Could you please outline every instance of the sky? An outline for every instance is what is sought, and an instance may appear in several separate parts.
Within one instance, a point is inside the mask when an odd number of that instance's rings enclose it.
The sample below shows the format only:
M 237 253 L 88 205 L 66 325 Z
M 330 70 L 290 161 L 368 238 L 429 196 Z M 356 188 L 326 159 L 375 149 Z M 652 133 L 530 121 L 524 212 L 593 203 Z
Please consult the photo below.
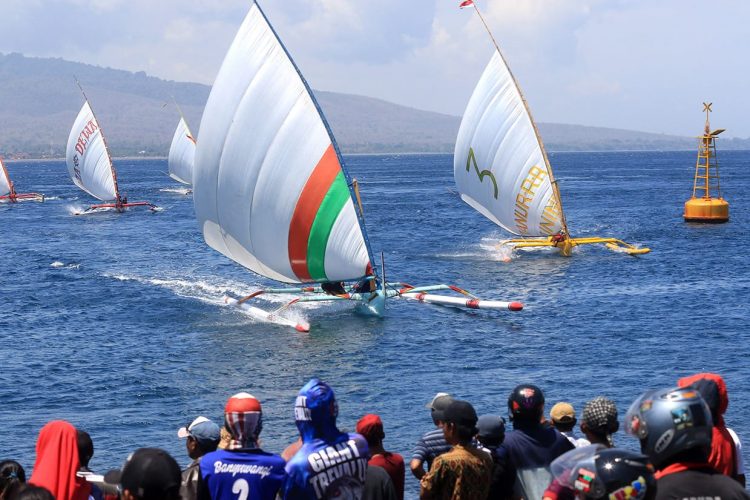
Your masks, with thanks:
M 689 136 L 699 135 L 703 127 L 702 101 L 713 101 L 712 128 L 727 128 L 724 136 L 750 138 L 750 28 L 750 1 L 739 0 L 476 0 L 524 93 L 536 121 L 610 127 Z M 269 19 L 313 89 L 365 95 L 421 109 L 461 115 L 494 47 L 474 9 L 458 9 L 459 0 L 258 0 Z M 19 52 L 28 56 L 52 57 L 145 73 L 166 79 L 211 84 L 233 38 L 251 4 L 251 0 L 0 0 L 0 17 L 3 21 L 0 53 Z

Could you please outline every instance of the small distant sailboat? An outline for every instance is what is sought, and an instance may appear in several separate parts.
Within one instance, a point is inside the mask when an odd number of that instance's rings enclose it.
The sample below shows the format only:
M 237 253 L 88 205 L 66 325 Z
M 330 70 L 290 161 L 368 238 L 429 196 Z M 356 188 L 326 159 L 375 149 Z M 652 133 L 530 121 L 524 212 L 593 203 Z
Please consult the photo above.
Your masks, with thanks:
M 37 193 L 17 193 L 4 164 L 2 158 L 0 158 L 0 203 L 13 203 L 25 201 L 31 201 L 44 202 L 44 195 Z
M 360 311 L 378 316 L 384 314 L 386 297 L 399 297 L 460 307 L 522 310 L 522 304 L 515 302 L 484 301 L 456 287 L 445 285 L 414 287 L 401 283 L 386 283 L 383 274 L 378 275 L 366 232 L 356 180 L 350 179 L 332 133 L 311 90 L 257 3 L 253 3 L 226 56 L 212 89 L 202 118 L 196 152 L 193 179 L 195 213 L 207 245 L 261 276 L 280 282 L 303 286 L 259 290 L 243 298 L 225 297 L 225 302 L 241 308 L 256 319 L 308 331 L 309 324 L 284 317 L 281 313 L 295 303 L 317 301 L 353 301 Z M 247 301 L 264 294 L 293 294 L 298 297 L 271 312 L 249 305 Z M 437 290 L 451 290 L 464 296 L 459 298 L 428 293 Z
M 684 218 L 686 222 L 721 223 L 729 221 L 729 203 L 722 197 L 721 192 L 719 171 L 715 140 L 718 135 L 725 131 L 725 129 L 711 130 L 709 119 L 712 103 L 703 103 L 706 114 L 706 120 L 703 135 L 699 138 L 699 147 L 695 171 L 693 191 L 691 198 L 685 202 L 684 211 Z M 716 196 L 712 196 L 712 189 L 716 190 Z
M 459 6 L 474 8 L 495 45 L 496 50 L 475 88 L 462 119 L 456 143 L 454 157 L 454 178 L 462 199 L 480 213 L 507 231 L 522 238 L 503 240 L 499 245 L 514 248 L 557 247 L 563 256 L 570 256 L 574 247 L 586 244 L 604 244 L 611 249 L 633 255 L 649 253 L 649 248 L 641 248 L 614 238 L 589 237 L 585 238 L 572 238 L 569 233 L 558 186 L 537 128 L 525 99 L 482 15 L 473 0 L 465 0 Z
M 170 147 L 168 159 L 168 168 L 170 177 L 178 182 L 190 186 L 192 185 L 192 175 L 196 146 L 196 141 L 181 111 L 180 112 L 180 120 L 175 131 Z M 193 191 L 187 188 L 184 194 L 189 194 Z
M 85 214 L 105 210 L 114 210 L 120 213 L 128 208 L 144 206 L 153 211 L 159 210 L 157 206 L 145 201 L 130 202 L 120 193 L 115 169 L 103 133 L 86 96 L 78 82 L 85 101 L 72 127 L 67 144 L 66 155 L 66 161 L 69 173 L 73 181 L 78 187 L 104 203 L 94 205 L 76 215 Z

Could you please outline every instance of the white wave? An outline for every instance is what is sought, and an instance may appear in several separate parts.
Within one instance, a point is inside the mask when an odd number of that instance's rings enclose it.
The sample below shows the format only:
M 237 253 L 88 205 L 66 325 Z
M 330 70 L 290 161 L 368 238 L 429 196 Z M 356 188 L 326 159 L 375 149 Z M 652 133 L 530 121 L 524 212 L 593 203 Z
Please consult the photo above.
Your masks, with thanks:
M 45 196 L 45 201 L 59 200 L 62 199 L 58 196 Z
M 54 262 L 50 264 L 50 267 L 54 268 L 58 268 L 63 267 L 66 265 L 62 262 L 58 261 L 54 261 Z
M 50 264 L 50 267 L 58 269 L 62 268 L 69 269 L 79 269 L 81 265 L 80 263 L 71 263 L 66 265 L 65 263 L 59 261 L 55 261 Z
M 192 189 L 188 188 L 162 188 L 158 191 L 162 192 L 173 193 L 184 195 L 187 195 L 192 194 Z

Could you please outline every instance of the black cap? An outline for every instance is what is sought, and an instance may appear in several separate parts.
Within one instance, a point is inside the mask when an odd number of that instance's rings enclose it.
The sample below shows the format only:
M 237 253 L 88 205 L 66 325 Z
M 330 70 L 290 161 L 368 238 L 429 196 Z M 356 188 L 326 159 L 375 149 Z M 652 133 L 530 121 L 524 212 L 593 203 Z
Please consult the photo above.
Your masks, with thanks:
M 478 420 L 477 415 L 473 407 L 469 402 L 461 400 L 453 400 L 443 412 L 444 420 L 445 422 L 457 424 L 457 425 L 471 429 L 475 428 Z
M 131 454 L 126 461 L 122 469 L 109 471 L 104 477 L 105 484 L 120 484 L 122 492 L 127 490 L 138 499 L 154 499 L 169 498 L 176 495 L 181 485 L 181 471 L 176 461 L 166 451 L 155 448 L 140 448 Z

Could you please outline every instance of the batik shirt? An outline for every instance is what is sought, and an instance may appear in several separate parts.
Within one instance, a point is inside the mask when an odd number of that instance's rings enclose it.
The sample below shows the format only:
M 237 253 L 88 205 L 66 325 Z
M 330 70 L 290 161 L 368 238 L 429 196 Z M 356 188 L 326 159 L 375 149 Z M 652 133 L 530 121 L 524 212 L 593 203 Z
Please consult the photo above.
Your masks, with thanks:
M 286 477 L 285 462 L 280 456 L 265 452 L 259 449 L 236 450 L 238 451 L 218 450 L 204 455 L 200 462 L 201 479 L 199 489 L 199 498 L 203 499 L 208 498 L 215 500 L 274 500 Z
M 439 455 L 434 461 L 430 470 L 421 480 L 420 499 L 431 499 L 446 500 L 450 499 L 471 500 L 485 500 L 489 494 L 493 464 L 492 460 L 488 454 L 472 446 L 455 445 L 449 452 Z

